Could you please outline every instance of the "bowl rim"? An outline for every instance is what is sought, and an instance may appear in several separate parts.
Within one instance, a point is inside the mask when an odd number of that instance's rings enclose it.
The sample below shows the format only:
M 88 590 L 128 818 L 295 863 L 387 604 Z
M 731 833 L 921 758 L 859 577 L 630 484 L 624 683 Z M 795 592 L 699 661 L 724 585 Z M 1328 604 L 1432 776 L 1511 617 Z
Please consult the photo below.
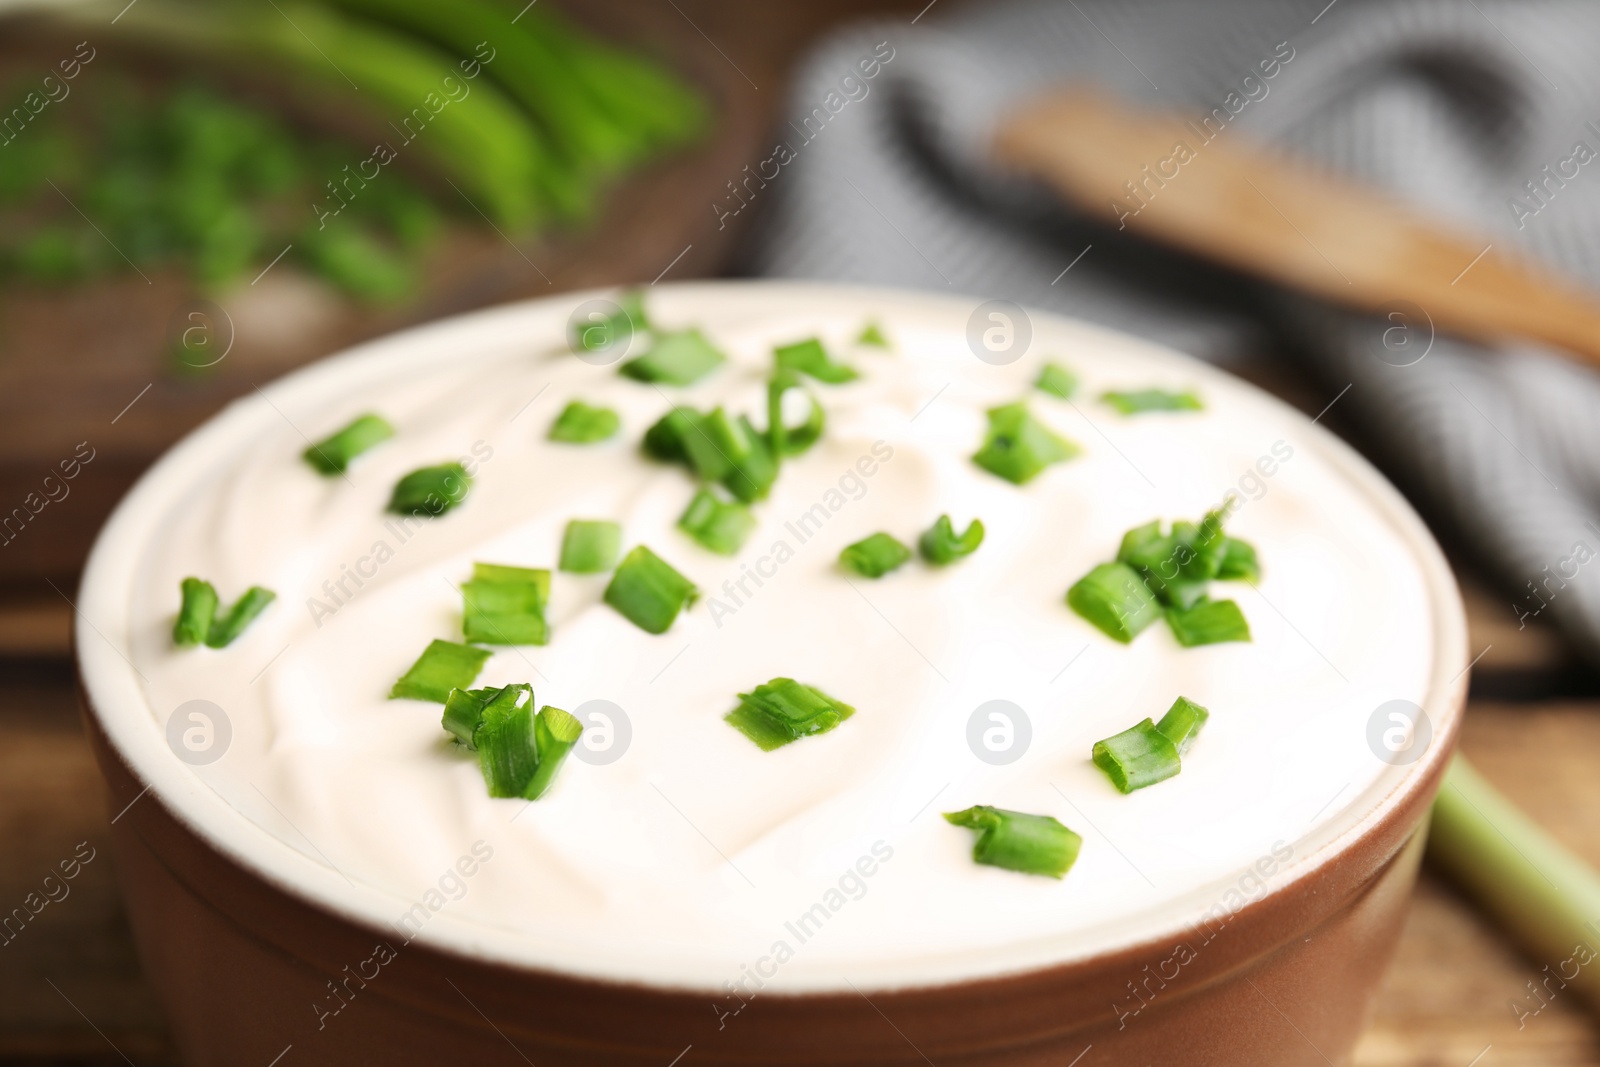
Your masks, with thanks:
M 141 511 L 162 513 L 160 494 L 187 479 L 192 457 L 231 436 L 248 436 L 251 424 L 239 414 L 252 408 L 270 410 L 301 392 L 318 396 L 341 378 L 362 379 L 376 363 L 424 363 L 445 345 L 465 337 L 488 339 L 511 331 L 518 337 L 565 329 L 569 311 L 586 301 L 614 297 L 617 287 L 604 287 L 500 305 L 387 334 L 312 362 L 231 403 L 168 449 L 123 497 L 97 537 L 83 573 L 75 611 L 74 642 L 86 711 L 121 761 L 174 819 L 218 853 L 288 895 L 367 928 L 384 929 L 414 901 L 364 883 L 353 884 L 236 811 L 171 752 L 139 686 L 140 675 L 112 638 L 127 644 L 129 600 L 124 591 L 148 539 L 140 535 Z M 1214 381 L 1291 421 L 1324 460 L 1362 492 L 1409 550 L 1424 580 L 1435 637 L 1424 710 L 1434 728 L 1434 744 L 1413 764 L 1386 767 L 1361 795 L 1372 802 L 1359 812 L 1353 802 L 1296 840 L 1293 859 L 1267 877 L 1251 907 L 1307 881 L 1394 818 L 1438 777 L 1451 752 L 1465 698 L 1469 665 L 1465 615 L 1452 572 L 1433 537 L 1409 503 L 1364 457 L 1321 425 L 1253 384 L 1161 344 L 1074 318 L 1029 308 L 1030 318 L 1139 347 L 1154 360 L 1171 364 L 1202 386 Z M 863 976 L 851 985 L 800 987 L 796 995 L 864 989 L 906 989 L 1005 977 L 1101 959 L 1194 928 L 1193 917 L 1240 876 L 1236 873 L 1107 926 L 1112 932 L 1076 952 L 1001 966 L 937 971 L 923 981 L 885 981 Z M 661 285 L 674 301 L 736 303 L 742 293 L 791 305 L 848 304 L 865 317 L 907 315 L 936 321 L 958 307 L 963 317 L 984 298 L 829 283 L 758 280 L 714 280 Z M 474 960 L 582 979 L 678 991 L 715 987 L 662 974 L 643 975 L 610 967 L 575 968 L 540 957 L 535 939 L 455 916 L 446 909 L 435 914 L 418 939 L 434 950 Z

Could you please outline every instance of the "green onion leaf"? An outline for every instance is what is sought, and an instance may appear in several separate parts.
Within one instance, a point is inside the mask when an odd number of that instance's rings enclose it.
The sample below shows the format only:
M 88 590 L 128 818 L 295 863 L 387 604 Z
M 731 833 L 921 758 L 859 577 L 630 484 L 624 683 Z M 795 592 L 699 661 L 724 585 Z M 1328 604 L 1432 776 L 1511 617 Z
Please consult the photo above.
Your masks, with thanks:
M 1157 730 L 1174 744 L 1180 756 L 1186 754 L 1210 716 L 1208 709 L 1180 695 L 1156 726 Z
M 395 431 L 389 423 L 378 415 L 369 413 L 360 416 L 338 432 L 308 447 L 302 457 L 320 473 L 327 475 L 343 473 L 355 457 L 395 435 Z
M 538 761 L 537 768 L 520 795 L 529 800 L 537 800 L 547 791 L 568 754 L 578 741 L 583 728 L 581 722 L 567 711 L 545 704 L 534 718 L 534 738 Z
M 396 681 L 389 695 L 391 699 L 404 698 L 446 703 L 452 690 L 469 688 L 491 654 L 488 650 L 436 639 L 431 642 L 413 665 Z
M 1259 581 L 1261 576 L 1260 566 L 1254 546 L 1247 542 L 1236 538 L 1229 537 L 1224 540 L 1224 550 L 1216 577 L 1220 580 L 1244 580 L 1254 583 Z
M 972 458 L 979 466 L 1017 485 L 1025 484 L 1051 464 L 1069 459 L 1079 453 L 1079 448 L 1072 442 L 1056 434 L 1030 414 L 1024 402 L 1018 402 L 989 409 L 988 415 L 989 426 L 983 446 Z
M 944 818 L 952 824 L 979 831 L 972 851 L 975 863 L 1026 873 L 1062 878 L 1074 864 L 1081 848 L 1082 838 L 1051 816 L 1030 814 L 981 805 L 960 811 L 944 813 Z
M 474 481 L 460 463 L 447 463 L 441 465 L 422 468 L 405 475 L 396 483 L 387 510 L 400 514 L 437 517 L 449 511 L 465 499 Z
M 732 417 L 721 407 L 703 415 L 685 407 L 675 407 L 647 431 L 643 444 L 645 451 L 659 459 L 684 462 L 703 481 L 720 482 L 735 496 L 747 503 L 765 499 L 777 477 L 778 467 L 767 436 L 757 433 L 747 417 Z
M 1231 600 L 1202 600 L 1188 609 L 1167 608 L 1166 616 L 1175 637 L 1182 646 L 1189 647 L 1228 642 L 1247 642 L 1252 639 L 1248 624 L 1237 604 Z
M 181 605 L 173 630 L 173 641 L 177 646 L 186 647 L 199 645 L 207 639 L 218 604 L 218 597 L 214 588 L 209 582 L 193 577 L 187 577 L 181 581 Z
M 572 341 L 574 347 L 590 352 L 619 348 L 625 351 L 633 335 L 651 329 L 643 304 L 643 296 L 637 289 L 620 294 L 617 301 L 619 311 L 598 321 L 574 323 Z
M 1040 391 L 1061 399 L 1068 399 L 1074 394 L 1078 386 L 1078 377 L 1059 363 L 1049 362 L 1043 367 L 1033 386 Z
M 641 545 L 631 550 L 618 567 L 604 593 L 604 600 L 628 619 L 649 633 L 658 634 L 666 632 L 680 611 L 694 604 L 700 593 L 693 583 L 645 546 Z
M 1161 609 L 1156 599 L 1137 572 L 1120 561 L 1098 565 L 1070 588 L 1065 601 L 1075 612 L 1115 640 L 1128 643 L 1161 615 Z
M 665 462 L 688 462 L 688 456 L 684 446 L 684 437 L 696 428 L 700 416 L 692 407 L 676 406 L 671 409 L 647 430 L 642 439 L 642 449 L 653 458 Z
M 1202 410 L 1204 406 L 1199 397 L 1192 391 L 1176 392 L 1155 388 L 1133 391 L 1110 391 L 1102 394 L 1101 400 L 1125 415 L 1156 411 L 1179 411 Z
M 548 626 L 543 612 L 549 599 L 550 575 L 549 570 L 480 563 L 475 563 L 473 578 L 462 584 L 463 602 L 463 629 L 466 640 L 477 643 L 503 645 L 542 645 L 548 643 Z
M 933 526 L 922 534 L 919 540 L 919 548 L 924 559 L 936 565 L 944 565 L 969 555 L 976 550 L 983 541 L 985 530 L 981 520 L 973 519 L 963 534 L 956 536 L 949 514 L 940 516 Z
M 222 648 L 232 643 L 267 606 L 276 598 L 276 593 L 259 586 L 252 586 L 228 610 L 213 617 L 205 639 L 206 644 L 212 648 Z
M 806 736 L 828 732 L 856 712 L 853 707 L 833 699 L 815 688 L 781 676 L 758 686 L 752 692 L 739 694 L 740 704 L 723 718 L 764 751 L 770 751 Z
M 1157 728 L 1149 717 L 1129 729 L 1094 744 L 1092 751 L 1092 761 L 1105 772 L 1119 791 L 1125 794 L 1177 775 L 1181 769 L 1180 752 L 1177 744 Z
M 894 570 L 910 560 L 913 554 L 909 548 L 886 532 L 877 532 L 862 540 L 848 546 L 840 552 L 840 564 L 864 577 L 878 578 Z
M 613 569 L 620 554 L 621 526 L 615 522 L 600 520 L 570 520 L 565 528 L 560 555 L 559 568 L 563 572 L 586 574 L 603 573 Z
M 887 349 L 891 347 L 890 343 L 879 324 L 874 321 L 868 321 L 856 338 L 855 342 L 857 345 L 878 347 Z
M 578 399 L 570 402 L 558 416 L 550 428 L 549 440 L 579 444 L 590 444 L 605 440 L 615 435 L 620 427 L 620 418 L 612 408 L 591 406 Z
M 778 475 L 778 464 L 765 436 L 758 434 L 748 417 L 740 415 L 736 424 L 739 445 L 730 455 L 733 467 L 722 479 L 722 483 L 733 495 L 746 503 L 751 503 L 766 499 Z
M 1182 521 L 1173 523 L 1169 534 L 1159 534 L 1159 523 L 1147 524 L 1125 533 L 1117 558 L 1140 574 L 1151 589 L 1165 605 L 1187 609 L 1205 597 L 1207 584 L 1218 576 L 1226 549 L 1222 512 L 1212 511 L 1199 524 Z
M 533 691 L 528 684 L 513 684 L 500 689 L 484 706 L 480 722 L 474 733 L 474 743 L 479 755 L 480 767 L 491 797 L 521 797 L 537 771 L 538 759 L 532 709 Z
M 825 428 L 825 413 L 821 404 L 807 392 L 810 408 L 806 421 L 796 429 L 785 425 L 782 414 L 782 398 L 787 391 L 803 387 L 798 376 L 789 371 L 778 371 L 768 383 L 768 450 L 775 456 L 803 454 L 819 440 Z
M 709 342 L 697 328 L 684 331 L 660 335 L 649 352 L 622 365 L 620 373 L 640 381 L 685 386 L 692 385 L 722 365 L 726 357 Z
M 679 521 L 677 525 L 704 547 L 713 552 L 730 556 L 736 554 L 756 525 L 756 518 L 742 503 L 721 501 L 710 490 L 702 488 L 698 491 Z
M 446 699 L 441 722 L 443 727 L 460 744 L 469 749 L 476 749 L 475 736 L 483 718 L 484 710 L 490 700 L 500 694 L 503 690 L 495 688 L 465 689 L 457 688 L 451 690 Z
M 819 381 L 830 384 L 842 384 L 856 379 L 859 375 L 852 367 L 833 361 L 818 337 L 776 347 L 773 351 L 779 371 L 791 371 L 807 375 Z

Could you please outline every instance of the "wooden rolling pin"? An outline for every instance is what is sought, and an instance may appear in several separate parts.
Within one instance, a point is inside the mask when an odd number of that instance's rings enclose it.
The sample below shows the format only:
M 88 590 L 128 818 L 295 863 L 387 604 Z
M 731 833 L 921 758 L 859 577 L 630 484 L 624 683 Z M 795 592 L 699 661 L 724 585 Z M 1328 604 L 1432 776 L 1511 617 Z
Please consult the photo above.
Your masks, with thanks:
M 1485 341 L 1519 338 L 1547 343 L 1600 367 L 1600 298 L 1533 264 L 1502 251 L 1485 238 L 1458 233 L 1372 191 L 1253 147 L 1225 128 L 1220 135 L 1167 115 L 1132 111 L 1091 91 L 1067 88 L 1030 101 L 1003 122 L 995 140 L 1001 161 L 1045 181 L 1076 206 L 1140 235 L 1332 302 L 1373 313 L 1404 300 L 1420 306 L 1438 330 Z

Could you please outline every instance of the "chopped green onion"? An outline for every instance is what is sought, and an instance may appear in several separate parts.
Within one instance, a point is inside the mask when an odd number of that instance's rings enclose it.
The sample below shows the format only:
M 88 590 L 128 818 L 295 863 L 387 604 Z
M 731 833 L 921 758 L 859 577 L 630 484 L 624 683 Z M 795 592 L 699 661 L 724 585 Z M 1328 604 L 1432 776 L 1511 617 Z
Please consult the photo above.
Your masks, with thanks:
M 855 341 L 857 345 L 887 348 L 891 347 L 888 339 L 877 322 L 869 321 L 863 328 Z
M 1180 695 L 1163 717 L 1156 725 L 1156 729 L 1174 744 L 1180 756 L 1185 755 L 1210 717 L 1208 709 Z
M 936 565 L 944 565 L 969 555 L 976 550 L 983 541 L 985 530 L 981 520 L 973 519 L 963 534 L 956 536 L 949 514 L 940 516 L 933 526 L 922 534 L 919 540 L 919 548 L 924 559 Z
M 405 475 L 395 485 L 388 508 L 393 513 L 424 516 L 439 516 L 452 509 L 464 500 L 472 485 L 472 478 L 459 463 L 448 463 L 440 465 L 422 468 Z
M 1182 646 L 1189 647 L 1228 642 L 1249 642 L 1251 638 L 1249 626 L 1237 604 L 1232 600 L 1203 600 L 1186 609 L 1176 607 L 1167 609 L 1166 616 L 1175 637 Z
M 913 554 L 909 548 L 892 536 L 884 532 L 877 532 L 843 549 L 840 554 L 840 562 L 847 568 L 864 577 L 878 578 L 896 569 L 911 559 Z
M 218 604 L 218 597 L 214 588 L 209 582 L 193 577 L 187 577 L 181 581 L 181 605 L 173 630 L 173 641 L 177 646 L 186 647 L 198 645 L 207 639 Z
M 807 375 L 819 381 L 830 384 L 842 384 L 856 379 L 859 375 L 852 367 L 833 361 L 818 337 L 776 347 L 774 351 L 777 368 Z
M 452 689 L 465 689 L 470 686 L 492 653 L 486 650 L 442 640 L 434 639 L 412 666 L 396 681 L 389 694 L 391 699 L 404 698 L 424 700 L 445 704 Z
M 575 347 L 587 351 L 600 351 L 620 345 L 624 348 L 634 334 L 648 330 L 650 326 L 643 304 L 643 295 L 637 290 L 631 290 L 618 295 L 618 312 L 600 320 L 574 324 L 572 342 Z
M 1236 538 L 1229 537 L 1225 539 L 1223 554 L 1216 577 L 1221 580 L 1245 580 L 1253 583 L 1260 581 L 1261 571 L 1255 548 L 1250 543 Z
M 758 686 L 752 692 L 739 694 L 740 704 L 723 718 L 764 751 L 770 751 L 806 736 L 828 732 L 853 715 L 856 709 L 826 695 L 818 689 L 781 676 Z
M 1044 365 L 1033 386 L 1040 391 L 1061 399 L 1068 399 L 1074 394 L 1079 384 L 1077 376 L 1060 364 L 1052 362 Z
M 501 689 L 494 688 L 466 689 L 457 688 L 451 690 L 446 699 L 441 722 L 442 726 L 460 744 L 469 749 L 476 749 L 475 736 L 483 718 L 484 710 L 491 699 L 502 693 Z
M 303 457 L 313 468 L 326 475 L 343 473 L 355 457 L 394 435 L 395 431 L 389 423 L 378 415 L 369 413 L 360 416 L 342 429 L 305 450 Z
M 1146 718 L 1133 727 L 1093 745 L 1092 761 L 1105 772 L 1119 791 L 1126 794 L 1176 775 L 1181 771 L 1180 751 L 1174 741 L 1159 730 L 1150 718 Z
M 722 484 L 735 496 L 748 504 L 767 498 L 778 473 L 778 464 L 766 438 L 756 432 L 748 417 L 740 415 L 737 422 L 739 445 L 730 455 L 733 469 L 722 478 Z
M 789 371 L 779 371 L 770 381 L 768 387 L 768 450 L 775 456 L 803 454 L 820 439 L 825 427 L 825 411 L 815 397 L 807 393 L 810 409 L 806 422 L 796 428 L 787 427 L 782 415 L 782 398 L 787 391 L 803 387 L 798 376 Z
M 615 435 L 620 427 L 620 418 L 613 409 L 588 405 L 580 400 L 574 400 L 569 403 L 552 424 L 548 435 L 550 440 L 578 444 L 589 444 L 605 440 Z
M 529 800 L 537 800 L 546 792 L 567 756 L 580 737 L 583 727 L 580 721 L 568 712 L 550 705 L 544 705 L 534 719 L 534 737 L 538 760 L 537 768 L 520 795 Z
M 777 464 L 767 437 L 757 433 L 746 416 L 731 417 L 721 406 L 704 415 L 685 407 L 675 407 L 646 432 L 643 445 L 646 452 L 663 460 L 685 462 L 702 481 L 720 482 L 735 496 L 747 504 L 765 498 L 777 477 Z
M 709 342 L 697 328 L 659 336 L 649 352 L 622 365 L 620 373 L 640 381 L 685 386 L 692 385 L 721 365 L 726 357 Z
M 205 639 L 207 645 L 212 648 L 222 648 L 232 643 L 249 625 L 277 597 L 274 592 L 259 586 L 251 586 L 246 593 L 227 610 L 214 616 Z
M 549 598 L 550 574 L 548 570 L 475 562 L 473 578 L 462 584 L 463 602 L 463 630 L 467 641 L 485 644 L 512 645 L 542 645 L 548 643 L 548 626 L 543 613 Z
M 713 552 L 730 556 L 736 554 L 750 533 L 756 528 L 756 518 L 742 503 L 721 501 L 710 490 L 702 488 L 698 491 L 677 525 L 704 547 Z
M 680 612 L 693 604 L 700 593 L 693 583 L 645 546 L 639 545 L 629 552 L 617 568 L 604 593 L 604 601 L 648 633 L 659 634 L 667 630 Z
M 532 707 L 533 691 L 526 683 L 505 686 L 484 704 L 480 721 L 473 734 L 473 742 L 479 754 L 480 767 L 491 797 L 520 797 L 533 778 L 538 765 Z
M 1075 612 L 1115 640 L 1126 643 L 1161 616 L 1161 609 L 1155 597 L 1135 570 L 1120 561 L 1098 565 L 1069 589 L 1065 600 Z
M 979 466 L 1017 485 L 1025 484 L 1051 464 L 1069 459 L 1079 453 L 1078 446 L 1058 435 L 1032 416 L 1022 401 L 989 409 L 988 429 L 983 446 L 972 458 Z
M 1134 391 L 1110 391 L 1102 394 L 1101 400 L 1126 415 L 1155 411 L 1173 411 L 1202 410 L 1204 406 L 1199 397 L 1192 391 L 1180 392 L 1152 388 Z
M 565 572 L 587 574 L 602 573 L 613 569 L 620 554 L 621 526 L 615 522 L 600 520 L 570 520 L 565 528 L 560 555 L 559 569 Z
M 1199 524 L 1183 521 L 1173 522 L 1170 534 L 1161 535 L 1158 522 L 1138 527 L 1125 534 L 1117 558 L 1140 574 L 1151 589 L 1164 604 L 1181 608 L 1190 608 L 1205 596 L 1207 583 L 1217 577 L 1225 554 L 1222 513 L 1213 510 Z
M 944 813 L 944 818 L 951 824 L 979 831 L 973 850 L 973 859 L 977 863 L 1025 873 L 1044 875 L 1060 879 L 1075 864 L 1083 839 L 1051 816 L 1024 813 L 982 805 L 955 812 Z
M 696 428 L 700 416 L 694 409 L 686 406 L 676 406 L 671 409 L 647 430 L 642 439 L 642 448 L 651 457 L 664 462 L 689 462 L 684 445 L 684 437 Z

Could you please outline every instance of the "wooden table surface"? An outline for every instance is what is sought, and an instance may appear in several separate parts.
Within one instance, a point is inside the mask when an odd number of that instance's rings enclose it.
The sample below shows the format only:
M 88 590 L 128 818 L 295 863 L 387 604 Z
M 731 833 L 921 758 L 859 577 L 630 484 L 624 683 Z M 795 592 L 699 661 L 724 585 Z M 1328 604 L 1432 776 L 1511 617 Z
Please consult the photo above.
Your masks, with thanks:
M 18 905 L 52 867 L 84 841 L 97 851 L 64 900 L 52 904 L 0 953 L 0 1067 L 176 1063 L 154 996 L 141 974 L 106 854 L 108 819 L 101 784 L 77 719 L 69 652 L 70 595 L 86 544 L 116 497 L 165 445 L 229 399 L 320 353 L 406 323 L 512 297 L 650 277 L 670 265 L 672 278 L 721 273 L 736 258 L 740 231 L 718 229 L 709 205 L 765 141 L 792 59 L 824 26 L 861 7 L 844 1 L 770 6 L 703 0 L 628 9 L 617 0 L 585 7 L 584 17 L 671 53 L 714 94 L 724 121 L 716 139 L 619 189 L 601 229 L 513 248 L 476 234 L 456 234 L 440 254 L 425 298 L 404 308 L 364 313 L 340 305 L 288 272 L 266 289 L 225 300 L 238 325 L 240 350 L 221 374 L 202 381 L 175 378 L 161 353 L 166 319 L 190 297 L 175 278 L 114 282 L 67 294 L 0 292 L 0 500 L 20 499 L 43 469 L 87 437 L 100 452 L 73 492 L 0 558 L 0 672 L 9 698 L 0 707 L 0 912 Z M 1445 884 L 1426 873 L 1355 1063 L 1361 1067 L 1600 1067 L 1600 1028 L 1580 1004 L 1559 998 L 1520 1028 L 1509 1004 L 1537 972 Z M 1578 853 L 1600 865 L 1600 679 L 1577 662 L 1542 624 L 1518 630 L 1507 596 L 1462 565 L 1477 664 L 1463 746 L 1485 775 Z M 1263 368 L 1254 376 L 1310 411 L 1325 399 Z M 908 17 L 924 4 L 890 2 L 873 5 Z M 121 419 L 111 418 L 149 382 L 153 388 Z M 550 283 L 528 270 L 528 259 L 538 260 Z

